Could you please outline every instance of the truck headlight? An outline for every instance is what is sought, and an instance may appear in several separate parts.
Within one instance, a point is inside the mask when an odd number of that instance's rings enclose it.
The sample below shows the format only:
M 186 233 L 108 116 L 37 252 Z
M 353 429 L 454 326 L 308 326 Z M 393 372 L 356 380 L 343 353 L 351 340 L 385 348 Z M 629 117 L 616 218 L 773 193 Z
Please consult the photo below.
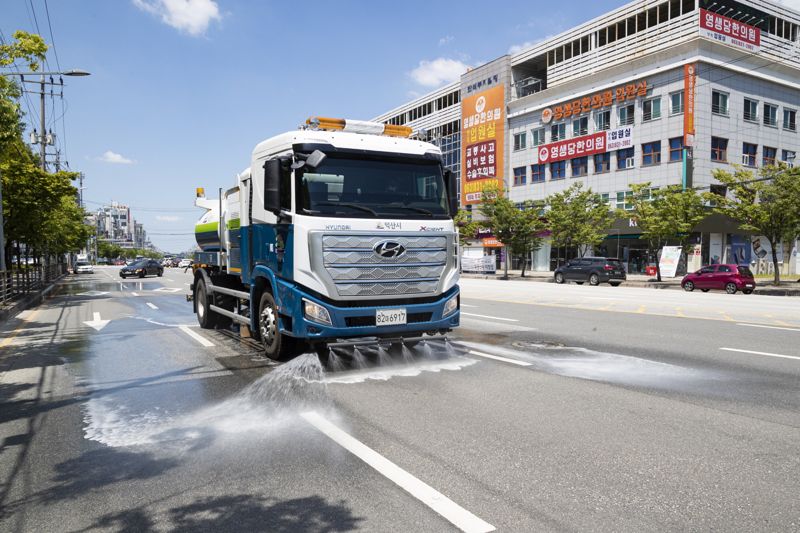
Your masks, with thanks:
M 458 309 L 458 294 L 447 301 L 445 304 L 442 317 L 446 317 L 454 312 Z
M 315 322 L 323 324 L 332 325 L 332 322 L 328 310 L 324 307 L 303 298 L 304 312 L 304 316 L 308 319 Z

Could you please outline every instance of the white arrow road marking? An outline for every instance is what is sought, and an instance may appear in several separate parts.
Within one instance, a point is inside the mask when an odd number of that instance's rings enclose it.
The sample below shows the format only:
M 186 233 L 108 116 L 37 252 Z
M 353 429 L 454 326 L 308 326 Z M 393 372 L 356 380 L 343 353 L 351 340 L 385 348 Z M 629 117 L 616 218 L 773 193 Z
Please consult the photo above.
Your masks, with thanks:
M 439 492 L 353 437 L 314 411 L 301 413 L 301 417 L 319 431 L 347 450 L 426 505 L 463 531 L 473 533 L 493 532 L 496 528 L 457 504 Z
M 170 293 L 179 292 L 183 289 L 177 288 L 176 288 L 160 287 L 162 288 L 154 289 L 153 292 L 166 292 Z
M 208 347 L 213 347 L 215 343 L 213 343 L 201 335 L 191 330 L 188 326 L 182 325 L 178 328 L 198 342 L 203 346 Z
M 90 291 L 85 292 L 76 294 L 82 296 L 100 296 L 104 295 L 109 294 L 109 292 L 92 290 Z
M 93 320 L 89 321 L 84 321 L 84 325 L 85 324 L 91 327 L 97 331 L 101 330 L 112 320 L 102 320 L 99 312 L 93 312 Z
M 155 310 L 156 310 L 160 309 L 155 305 L 149 302 L 146 302 L 146 305 Z

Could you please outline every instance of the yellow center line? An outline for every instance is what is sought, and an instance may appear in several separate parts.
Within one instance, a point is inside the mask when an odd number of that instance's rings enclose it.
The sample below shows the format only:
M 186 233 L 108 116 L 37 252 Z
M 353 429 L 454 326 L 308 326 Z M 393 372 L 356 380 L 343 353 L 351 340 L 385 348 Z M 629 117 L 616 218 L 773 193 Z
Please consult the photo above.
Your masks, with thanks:
M 676 307 L 675 310 L 677 316 L 686 318 L 686 316 L 684 313 L 682 308 L 680 307 Z
M 10 336 L 3 340 L 0 344 L 0 349 L 2 349 L 9 345 L 14 338 L 21 332 L 25 329 L 26 324 L 25 323 L 32 320 L 39 312 L 39 308 L 30 313 L 26 318 L 22 319 L 23 323 L 12 332 Z
M 642 305 L 641 305 L 635 313 L 642 314 L 646 313 L 646 306 Z

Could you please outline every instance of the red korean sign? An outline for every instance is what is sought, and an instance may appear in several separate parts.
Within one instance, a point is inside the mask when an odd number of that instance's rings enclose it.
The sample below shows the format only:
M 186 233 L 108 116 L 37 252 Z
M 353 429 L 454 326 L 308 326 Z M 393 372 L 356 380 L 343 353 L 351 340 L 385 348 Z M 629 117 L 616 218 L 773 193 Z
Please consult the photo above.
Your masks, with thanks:
M 701 9 L 700 12 L 700 22 L 701 34 L 716 41 L 732 46 L 752 52 L 758 52 L 760 49 L 760 28 L 752 26 L 716 13 Z
M 602 153 L 606 151 L 606 131 L 589 135 L 557 142 L 541 146 L 538 150 L 538 163 L 543 164 L 550 163 L 574 158 Z

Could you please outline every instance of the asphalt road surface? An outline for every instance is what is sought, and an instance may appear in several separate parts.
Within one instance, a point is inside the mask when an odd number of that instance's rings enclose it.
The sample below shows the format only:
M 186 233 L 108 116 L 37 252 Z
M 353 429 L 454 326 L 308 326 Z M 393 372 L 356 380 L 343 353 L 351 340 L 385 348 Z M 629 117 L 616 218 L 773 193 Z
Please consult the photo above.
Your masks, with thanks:
M 462 280 L 462 325 L 449 343 L 431 343 L 396 352 L 368 349 L 335 352 L 324 368 L 310 353 L 279 365 L 262 358 L 256 345 L 227 332 L 200 330 L 185 297 L 191 275 L 171 268 L 160 278 L 119 280 L 116 268 L 98 268 L 93 275 L 71 276 L 52 299 L 0 327 L 0 531 L 8 531 L 528 531 L 799 531 L 800 523 L 800 301 L 780 297 L 480 280 Z

